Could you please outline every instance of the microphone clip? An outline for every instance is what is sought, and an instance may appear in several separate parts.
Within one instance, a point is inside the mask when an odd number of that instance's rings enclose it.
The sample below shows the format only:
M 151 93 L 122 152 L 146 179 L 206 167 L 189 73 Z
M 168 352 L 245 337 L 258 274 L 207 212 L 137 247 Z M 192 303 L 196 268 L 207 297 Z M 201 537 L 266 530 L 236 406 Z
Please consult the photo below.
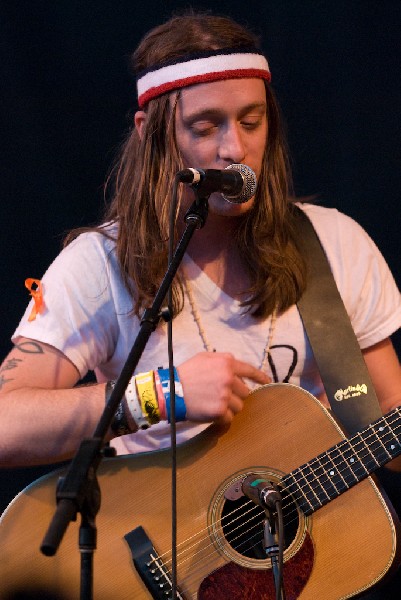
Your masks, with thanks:
M 253 473 L 249 473 L 242 481 L 241 485 L 243 494 L 261 507 L 270 511 L 276 511 L 276 504 L 282 501 L 281 495 L 276 485 L 270 481 L 261 477 Z

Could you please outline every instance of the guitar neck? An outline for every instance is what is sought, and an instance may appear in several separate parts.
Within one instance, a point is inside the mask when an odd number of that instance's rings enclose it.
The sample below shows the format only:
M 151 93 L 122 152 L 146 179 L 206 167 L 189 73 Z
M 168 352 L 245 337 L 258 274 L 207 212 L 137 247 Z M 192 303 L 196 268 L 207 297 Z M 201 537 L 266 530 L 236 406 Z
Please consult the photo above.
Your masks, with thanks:
M 291 472 L 283 478 L 283 485 L 294 497 L 303 511 L 307 515 L 312 513 L 367 477 L 380 467 L 401 454 L 401 408 L 397 408 L 377 420 L 349 439 L 345 439 L 325 452 Z

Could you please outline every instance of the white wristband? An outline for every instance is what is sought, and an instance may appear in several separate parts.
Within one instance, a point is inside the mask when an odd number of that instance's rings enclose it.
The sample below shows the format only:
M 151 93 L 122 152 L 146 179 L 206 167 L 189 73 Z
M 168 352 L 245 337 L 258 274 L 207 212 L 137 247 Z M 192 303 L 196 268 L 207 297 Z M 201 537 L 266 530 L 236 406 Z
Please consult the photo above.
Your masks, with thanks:
M 137 394 L 135 380 L 135 376 L 133 376 L 129 382 L 125 392 L 125 397 L 129 411 L 130 411 L 131 415 L 138 427 L 138 429 L 147 429 L 150 425 L 147 419 L 143 416 L 142 410 Z

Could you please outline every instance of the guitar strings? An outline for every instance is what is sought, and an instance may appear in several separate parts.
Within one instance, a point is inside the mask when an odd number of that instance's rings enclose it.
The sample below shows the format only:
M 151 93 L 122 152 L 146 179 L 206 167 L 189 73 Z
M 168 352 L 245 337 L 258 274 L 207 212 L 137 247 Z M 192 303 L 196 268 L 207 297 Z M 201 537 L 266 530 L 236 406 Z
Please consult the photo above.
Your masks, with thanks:
M 390 460 L 393 456 L 387 450 L 383 441 L 378 436 L 378 432 L 374 430 L 374 425 L 371 425 L 362 432 L 369 435 L 362 437 L 362 434 L 357 434 L 351 438 L 353 444 L 350 444 L 350 440 L 344 439 L 324 453 L 320 455 L 296 470 L 300 473 L 306 472 L 313 464 L 319 463 L 319 468 L 325 469 L 324 465 L 320 460 L 326 458 L 330 461 L 330 455 L 337 451 L 346 461 L 343 451 L 344 449 L 353 451 L 361 464 L 353 471 L 356 480 L 349 485 L 346 481 L 347 477 L 342 477 L 342 473 L 349 473 L 350 469 L 349 464 L 342 470 L 338 468 L 335 464 L 331 463 L 331 468 L 335 467 L 335 472 L 341 476 L 347 488 L 353 487 L 352 483 L 356 484 L 368 474 L 366 467 L 361 462 L 369 456 L 375 461 L 377 467 L 381 466 L 374 457 L 371 450 L 374 446 L 386 452 Z M 229 524 L 241 519 L 239 526 L 231 531 L 232 534 L 238 531 L 252 521 L 258 514 L 258 508 L 253 502 L 249 502 L 231 512 L 192 536 L 178 545 L 179 550 L 178 557 L 180 561 L 179 567 L 189 560 L 197 560 L 197 555 L 207 552 L 210 547 L 213 547 L 214 553 L 199 559 L 204 560 L 215 555 L 215 547 L 210 535 L 216 537 L 216 526 L 222 527 L 222 522 L 226 520 Z M 380 423 L 386 424 L 389 431 L 384 433 L 384 438 L 390 438 L 392 442 L 395 437 L 401 433 L 401 426 L 391 427 L 387 420 L 395 415 L 401 413 L 398 409 L 380 419 Z M 286 513 L 285 517 L 285 521 L 287 525 L 295 522 L 298 517 L 291 519 L 294 513 L 298 515 L 298 509 L 296 503 L 290 496 L 289 501 L 283 504 L 283 511 L 291 506 L 291 510 Z M 259 526 L 255 523 L 247 532 L 252 534 L 252 537 L 247 539 L 236 547 L 237 552 L 240 550 L 242 545 L 252 543 L 252 538 L 257 538 L 254 545 L 260 544 L 261 538 L 260 533 L 253 534 L 252 530 Z M 313 488 L 313 483 L 318 481 L 322 490 L 320 477 L 318 476 L 306 481 L 305 486 L 299 486 L 300 491 L 306 496 L 304 492 L 305 489 L 314 493 L 318 488 Z M 186 557 L 184 554 L 189 552 L 200 543 L 208 540 L 208 543 L 200 549 Z M 168 567 L 168 557 L 170 553 L 167 552 L 163 555 L 159 555 L 157 560 L 162 559 Z M 327 494 L 329 501 L 348 490 L 338 491 L 335 485 L 331 482 L 332 486 L 336 489 L 337 494 L 332 498 Z M 193 566 L 192 564 L 190 580 L 195 575 Z M 230 539 L 231 544 L 237 540 L 239 536 Z M 225 538 L 224 533 L 222 533 L 222 541 L 228 543 Z M 310 477 L 311 474 L 309 470 L 305 477 Z M 250 516 L 247 520 L 243 521 L 245 516 Z M 188 582 L 187 576 L 182 583 Z M 369 439 L 374 441 L 369 446 Z M 243 512 L 249 505 L 250 509 Z M 320 498 L 315 493 L 316 499 Z M 198 560 L 199 568 L 202 567 Z M 385 429 L 381 427 L 381 432 Z M 233 520 L 228 521 L 229 517 Z M 324 473 L 326 477 L 328 473 Z M 287 520 L 290 516 L 291 520 Z

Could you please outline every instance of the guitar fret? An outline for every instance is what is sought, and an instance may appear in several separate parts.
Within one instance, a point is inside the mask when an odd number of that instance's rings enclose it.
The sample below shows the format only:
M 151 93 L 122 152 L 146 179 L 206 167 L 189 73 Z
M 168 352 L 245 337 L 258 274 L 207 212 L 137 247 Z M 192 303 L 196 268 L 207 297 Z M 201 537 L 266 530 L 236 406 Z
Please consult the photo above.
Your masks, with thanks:
M 319 485 L 320 483 L 316 477 L 316 473 L 310 464 L 306 464 L 303 469 L 302 472 L 303 481 L 308 485 L 303 485 L 303 492 L 306 497 L 311 505 L 317 508 L 323 505 L 327 500 L 327 495 L 323 487 Z
M 307 498 L 303 492 L 303 486 L 299 484 L 300 480 L 302 483 L 302 475 L 300 478 L 298 469 L 283 478 L 283 482 L 286 488 L 289 492 L 296 500 L 302 511 L 307 515 L 311 514 L 321 505 L 316 506 Z
M 328 454 L 318 456 L 319 462 L 324 470 L 324 474 L 323 481 L 326 485 L 326 489 L 328 494 L 328 500 L 339 495 L 344 488 L 344 481 L 341 474 Z
M 364 454 L 366 454 L 366 446 L 359 438 L 359 434 L 357 434 L 350 440 L 345 440 L 344 443 L 340 443 L 339 446 L 341 449 L 343 457 L 355 478 L 354 484 L 361 480 L 361 478 L 370 473 L 372 469 L 367 469 L 364 460 Z
M 360 458 L 354 446 L 347 440 L 344 441 L 337 444 L 343 458 L 344 464 L 348 467 L 347 476 L 347 481 L 349 487 L 355 483 L 359 482 L 362 476 L 369 474 L 366 468 L 360 461 Z
M 393 457 L 387 449 L 386 444 L 388 442 L 390 447 L 390 443 L 393 438 L 392 432 L 388 432 L 388 427 L 381 425 L 377 429 L 379 436 L 375 431 L 373 425 L 372 427 L 373 431 L 376 435 L 378 441 L 381 447 L 380 450 L 380 456 L 379 460 L 380 464 L 384 464 L 385 461 Z
M 399 455 L 401 451 L 400 443 L 398 437 L 394 431 L 392 426 L 399 426 L 400 414 L 400 409 L 397 408 L 382 419 L 382 422 L 386 424 L 384 428 L 380 423 L 375 423 L 371 426 L 376 426 L 380 436 L 384 438 L 383 444 L 386 452 L 392 458 Z M 384 455 L 382 455 L 381 465 L 387 461 Z M 385 430 L 385 433 L 383 437 L 383 430 Z
M 326 453 L 328 473 L 335 485 L 338 495 L 347 490 L 354 481 L 354 474 L 351 468 L 344 459 L 344 452 L 340 451 L 340 446 L 339 444 Z
M 359 443 L 361 448 L 360 451 L 360 458 L 362 463 L 365 467 L 368 473 L 374 471 L 380 464 L 373 453 L 371 448 L 366 444 L 365 439 L 367 433 L 371 434 L 369 428 L 367 431 L 357 435 L 360 441 Z
M 324 490 L 326 496 L 326 500 L 329 500 L 337 495 L 338 495 L 338 489 L 334 480 L 330 475 L 327 469 L 327 466 L 324 462 L 324 457 L 322 456 L 315 459 L 317 464 L 315 467 L 315 472 Z

